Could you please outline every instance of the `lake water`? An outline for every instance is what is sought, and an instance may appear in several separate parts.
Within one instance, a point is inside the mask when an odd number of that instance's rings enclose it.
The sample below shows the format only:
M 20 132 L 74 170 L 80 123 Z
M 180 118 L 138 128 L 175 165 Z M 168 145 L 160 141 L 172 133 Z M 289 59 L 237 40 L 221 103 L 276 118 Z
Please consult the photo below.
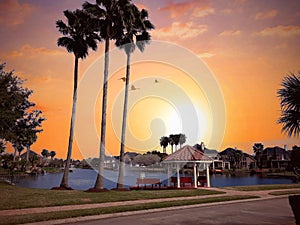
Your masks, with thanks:
M 294 182 L 291 179 L 281 178 L 270 178 L 262 177 L 254 175 L 254 176 L 239 177 L 220 175 L 211 175 L 211 187 L 238 186 L 268 184 L 290 184 Z M 31 176 L 17 179 L 16 186 L 35 188 L 49 189 L 56 186 L 59 186 L 63 173 L 49 173 L 45 175 Z M 81 169 L 74 169 L 73 173 L 69 173 L 69 186 L 74 189 L 81 190 L 86 190 L 93 187 L 96 179 L 97 172 L 93 170 Z M 129 171 L 125 171 L 125 187 L 134 186 L 136 182 L 136 179 L 142 176 L 149 178 L 151 177 L 155 178 L 159 178 L 163 180 L 163 184 L 167 184 L 167 174 L 160 172 L 149 172 Z M 104 175 L 105 176 L 104 183 L 105 188 L 111 189 L 116 187 L 117 171 L 105 170 Z

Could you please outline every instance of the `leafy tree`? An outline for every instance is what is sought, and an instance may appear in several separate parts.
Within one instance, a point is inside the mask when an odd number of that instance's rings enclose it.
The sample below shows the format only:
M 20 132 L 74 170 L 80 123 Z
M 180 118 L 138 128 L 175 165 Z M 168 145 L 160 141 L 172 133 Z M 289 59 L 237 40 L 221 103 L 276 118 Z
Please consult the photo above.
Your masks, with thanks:
M 54 151 L 50 151 L 49 156 L 50 154 L 51 160 L 53 160 L 56 155 L 56 152 Z
M 43 149 L 41 152 L 41 155 L 45 158 L 49 157 L 49 151 L 47 149 Z
M 7 141 L 12 142 L 13 137 L 16 140 L 13 129 L 18 119 L 23 118 L 25 113 L 30 107 L 34 106 L 34 103 L 30 102 L 29 98 L 33 91 L 23 87 L 24 81 L 16 75 L 14 75 L 14 71 L 6 72 L 5 69 L 5 63 L 0 64 L 0 125 L 0 139 L 1 143 L 5 146 Z
M 164 136 L 160 138 L 160 146 L 164 147 L 163 148 L 163 153 L 166 153 L 166 147 L 168 146 L 169 142 L 169 138 L 166 136 Z
M 299 147 L 295 145 L 296 146 L 293 146 L 291 154 L 291 165 L 296 176 L 298 181 L 300 181 L 300 147 Z
M 133 160 L 135 164 L 138 164 L 142 166 L 149 166 L 157 163 L 160 162 L 161 158 L 157 155 L 150 154 L 147 154 L 143 155 L 137 155 Z
M 124 180 L 124 156 L 125 140 L 127 117 L 128 99 L 128 95 L 130 79 L 130 71 L 131 55 L 135 49 L 135 42 L 140 51 L 144 51 L 146 44 L 150 42 L 151 37 L 147 30 L 155 29 L 153 25 L 148 19 L 148 12 L 143 8 L 141 12 L 134 4 L 127 4 L 125 10 L 128 13 L 124 16 L 125 26 L 124 31 L 122 37 L 117 40 L 116 44 L 119 48 L 124 49 L 127 59 L 126 67 L 125 90 L 124 98 L 123 117 L 121 138 L 120 155 L 120 160 L 119 173 L 117 185 L 117 188 L 123 188 Z
M 105 52 L 104 65 L 102 103 L 101 133 L 100 141 L 100 145 L 99 160 L 100 160 L 97 177 L 95 182 L 94 189 L 104 189 L 104 182 L 103 178 L 104 166 L 105 150 L 106 142 L 105 144 L 106 132 L 106 113 L 107 103 L 108 81 L 109 58 L 110 40 L 117 40 L 122 37 L 124 29 L 126 23 L 124 20 L 125 16 L 128 16 L 128 12 L 125 10 L 130 1 L 131 0 L 96 0 L 96 4 L 92 4 L 86 1 L 83 5 L 83 9 L 89 13 L 95 18 L 97 18 L 101 38 L 105 40 Z
M 262 143 L 255 143 L 253 146 L 253 150 L 255 154 L 255 158 L 257 162 L 257 166 L 260 168 L 262 168 L 262 164 L 261 160 L 262 154 L 264 147 Z
M 97 33 L 97 21 L 93 20 L 87 12 L 78 9 L 74 11 L 65 10 L 64 14 L 67 19 L 67 24 L 61 20 L 56 21 L 56 26 L 63 36 L 57 40 L 57 45 L 66 48 L 68 52 L 72 53 L 74 54 L 75 64 L 74 68 L 73 95 L 72 115 L 71 117 L 69 138 L 67 156 L 66 164 L 64 169 L 64 173 L 60 185 L 61 187 L 66 188 L 68 187 L 68 176 L 72 152 L 72 148 L 74 132 L 74 128 L 76 113 L 77 94 L 78 76 L 78 63 L 79 59 L 83 59 L 87 57 L 89 48 L 96 50 L 97 48 L 97 41 L 100 41 L 100 38 Z
M 288 136 L 295 136 L 299 137 L 300 129 L 300 77 L 292 73 L 288 74 L 283 80 L 281 84 L 282 88 L 278 90 L 278 96 L 280 99 L 281 112 L 281 116 L 278 122 L 283 125 L 282 130 L 284 132 L 288 134 Z
M 34 110 L 29 113 L 25 113 L 24 117 L 18 120 L 16 126 L 16 127 L 19 131 L 19 137 L 22 143 L 27 150 L 26 159 L 28 162 L 29 158 L 30 151 L 30 147 L 37 139 L 37 134 L 43 131 L 44 130 L 40 129 L 42 123 L 45 119 L 45 118 L 41 116 L 42 111 L 38 110 Z

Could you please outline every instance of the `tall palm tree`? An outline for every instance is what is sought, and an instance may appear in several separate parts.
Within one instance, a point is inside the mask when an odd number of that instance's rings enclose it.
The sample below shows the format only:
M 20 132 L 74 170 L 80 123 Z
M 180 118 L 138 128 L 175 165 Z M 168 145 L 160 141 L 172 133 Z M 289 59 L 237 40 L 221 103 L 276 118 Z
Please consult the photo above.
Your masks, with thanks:
M 166 147 L 168 146 L 169 142 L 169 138 L 166 136 L 164 136 L 160 138 L 160 146 L 164 147 L 163 148 L 163 153 L 166 153 Z
M 122 10 L 122 7 L 127 4 L 128 0 L 96 0 L 96 4 L 92 4 L 86 1 L 83 5 L 83 9 L 97 19 L 101 38 L 105 40 L 105 52 L 104 65 L 102 105 L 101 130 L 99 158 L 99 165 L 98 172 L 94 188 L 99 190 L 104 189 L 104 182 L 103 178 L 104 168 L 105 148 L 106 144 L 105 142 L 106 134 L 106 121 L 108 82 L 109 56 L 110 44 L 110 40 L 115 40 L 121 37 L 123 33 L 124 26 L 124 22 L 123 20 L 125 11 Z
M 281 112 L 281 116 L 277 123 L 279 123 L 283 124 L 282 131 L 286 133 L 290 136 L 299 137 L 300 131 L 300 76 L 296 76 L 294 73 L 290 73 L 289 75 L 284 78 L 281 84 L 282 88 L 278 90 L 277 94 L 280 99 Z
M 73 98 L 72 113 L 70 125 L 70 129 L 68 147 L 66 165 L 65 163 L 64 173 L 61 182 L 60 187 L 64 188 L 68 188 L 68 177 L 71 158 L 72 152 L 72 148 L 74 132 L 74 128 L 76 113 L 77 92 L 78 78 L 78 63 L 79 59 L 83 59 L 87 57 L 89 48 L 91 48 L 95 51 L 97 48 L 97 41 L 101 40 L 97 32 L 97 21 L 95 21 L 84 11 L 78 9 L 74 11 L 65 10 L 64 14 L 67 19 L 67 24 L 60 20 L 56 21 L 56 26 L 63 35 L 63 37 L 60 37 L 57 41 L 57 45 L 66 48 L 68 52 L 73 53 L 75 58 L 73 92 Z
M 148 20 L 148 12 L 144 9 L 140 10 L 133 4 L 128 2 L 128 4 L 124 6 L 124 11 L 128 11 L 124 19 L 125 25 L 123 34 L 121 38 L 116 41 L 116 45 L 125 51 L 127 59 L 126 68 L 125 89 L 124 98 L 123 117 L 122 126 L 121 141 L 119 162 L 119 172 L 117 186 L 118 189 L 123 188 L 124 180 L 124 157 L 125 139 L 126 131 L 128 100 L 128 96 L 130 77 L 130 58 L 135 49 L 135 39 L 136 41 L 136 45 L 141 52 L 143 52 L 147 43 L 152 39 L 148 31 L 154 29 L 154 25 Z

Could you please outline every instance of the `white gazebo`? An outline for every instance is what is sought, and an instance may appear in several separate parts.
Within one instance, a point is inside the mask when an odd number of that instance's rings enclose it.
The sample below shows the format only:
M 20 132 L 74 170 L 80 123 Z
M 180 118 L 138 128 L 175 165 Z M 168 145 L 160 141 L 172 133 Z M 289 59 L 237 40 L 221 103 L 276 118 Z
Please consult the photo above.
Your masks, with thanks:
M 170 155 L 163 159 L 163 163 L 166 163 L 168 166 L 168 177 L 170 177 L 170 165 L 176 165 L 177 177 L 177 187 L 180 188 L 180 173 L 179 175 L 180 168 L 187 164 L 193 164 L 194 186 L 195 187 L 197 187 L 197 180 L 200 166 L 204 166 L 202 167 L 207 170 L 206 171 L 207 187 L 210 187 L 210 182 L 209 167 L 213 160 L 200 151 L 192 147 L 193 146 L 186 145 Z M 170 185 L 170 181 L 169 180 L 168 185 Z

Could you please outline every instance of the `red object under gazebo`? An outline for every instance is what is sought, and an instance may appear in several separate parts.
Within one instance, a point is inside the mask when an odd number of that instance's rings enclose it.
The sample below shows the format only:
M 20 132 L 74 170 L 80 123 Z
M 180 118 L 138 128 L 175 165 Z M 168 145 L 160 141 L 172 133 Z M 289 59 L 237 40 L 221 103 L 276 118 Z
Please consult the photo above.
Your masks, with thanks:
M 185 165 L 188 163 L 193 163 L 194 167 L 194 187 L 197 187 L 197 176 L 198 178 L 197 171 L 198 167 L 202 164 L 206 170 L 207 183 L 207 187 L 211 187 L 210 186 L 209 165 L 213 162 L 213 160 L 200 151 L 192 147 L 193 146 L 186 145 L 175 152 L 168 156 L 163 159 L 163 163 L 169 164 L 168 165 L 168 177 L 169 175 L 169 165 L 172 164 L 176 164 L 177 176 L 177 187 L 180 188 L 180 176 L 179 171 L 181 166 Z

